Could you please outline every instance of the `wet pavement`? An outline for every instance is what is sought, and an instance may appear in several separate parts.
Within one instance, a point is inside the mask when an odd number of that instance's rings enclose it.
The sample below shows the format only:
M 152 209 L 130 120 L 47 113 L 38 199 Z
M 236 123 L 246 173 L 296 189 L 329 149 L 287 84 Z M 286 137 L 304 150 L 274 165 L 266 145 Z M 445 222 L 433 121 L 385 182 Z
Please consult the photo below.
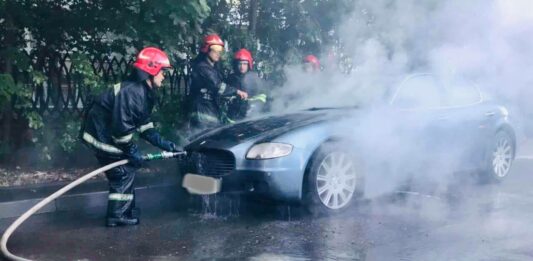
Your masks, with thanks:
M 15 254 L 36 260 L 533 260 L 533 227 L 530 223 L 533 218 L 533 159 L 518 159 L 509 177 L 504 183 L 497 185 L 479 185 L 466 179 L 437 192 L 413 191 L 398 192 L 363 202 L 348 211 L 331 216 L 311 216 L 301 208 L 246 201 L 227 196 L 219 196 L 216 205 L 202 206 L 202 200 L 198 199 L 186 208 L 156 202 L 152 205 L 143 204 L 142 223 L 137 227 L 107 228 L 103 226 L 103 209 L 95 209 L 84 212 L 61 212 L 50 214 L 42 214 L 31 218 L 10 239 L 9 248 Z M 14 219 L 0 219 L 0 230 L 4 230 Z

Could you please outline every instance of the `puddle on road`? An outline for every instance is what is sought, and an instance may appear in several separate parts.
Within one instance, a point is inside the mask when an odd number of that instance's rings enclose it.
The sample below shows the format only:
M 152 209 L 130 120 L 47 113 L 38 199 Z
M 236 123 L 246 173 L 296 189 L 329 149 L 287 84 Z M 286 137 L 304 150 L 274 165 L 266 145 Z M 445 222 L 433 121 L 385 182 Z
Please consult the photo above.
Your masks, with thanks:
M 191 196 L 189 200 L 188 209 L 188 213 L 198 216 L 202 219 L 221 219 L 236 218 L 267 219 L 281 221 L 294 221 L 306 215 L 305 209 L 303 207 L 272 203 L 268 202 L 260 202 L 244 198 L 240 195 L 224 194 L 216 194 L 214 195 Z
M 189 208 L 189 212 L 194 215 L 198 215 L 202 219 L 215 219 L 222 218 L 220 219 L 239 217 L 241 210 L 241 200 L 240 196 L 232 195 L 218 194 L 212 195 L 192 196 L 190 200 Z

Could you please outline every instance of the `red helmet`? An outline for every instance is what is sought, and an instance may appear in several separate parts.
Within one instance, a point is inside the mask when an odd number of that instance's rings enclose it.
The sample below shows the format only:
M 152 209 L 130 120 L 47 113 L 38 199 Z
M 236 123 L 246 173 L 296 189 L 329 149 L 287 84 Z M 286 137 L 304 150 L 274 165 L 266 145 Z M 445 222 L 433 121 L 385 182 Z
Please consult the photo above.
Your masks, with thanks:
M 205 53 L 209 52 L 209 50 L 210 46 L 215 45 L 219 45 L 223 47 L 224 47 L 224 43 L 220 37 L 216 34 L 212 34 L 205 36 L 203 40 L 203 44 L 201 48 L 200 47 L 200 52 Z
M 171 67 L 169 59 L 166 53 L 158 48 L 152 47 L 146 47 L 139 52 L 133 65 L 137 68 L 153 76 L 157 75 L 160 71 L 162 69 Z
M 317 71 L 320 70 L 320 63 L 317 57 L 313 55 L 307 55 L 304 59 L 304 63 L 311 63 L 313 67 L 313 69 Z
M 248 50 L 243 48 L 243 49 L 238 50 L 234 55 L 234 60 L 241 61 L 247 61 L 250 69 L 251 71 L 253 68 L 253 59 L 252 55 Z

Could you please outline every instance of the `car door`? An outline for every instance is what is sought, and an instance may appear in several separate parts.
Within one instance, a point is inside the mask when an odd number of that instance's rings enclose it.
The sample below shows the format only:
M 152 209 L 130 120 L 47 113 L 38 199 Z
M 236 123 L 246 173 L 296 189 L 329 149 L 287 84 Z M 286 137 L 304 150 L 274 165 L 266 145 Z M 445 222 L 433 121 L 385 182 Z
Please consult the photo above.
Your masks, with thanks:
M 391 106 L 393 109 L 393 120 L 398 131 L 398 138 L 402 139 L 406 150 L 411 159 L 401 159 L 412 161 L 413 165 L 407 168 L 418 168 L 427 164 L 440 157 L 446 150 L 449 145 L 450 137 L 451 139 L 449 122 L 452 116 L 446 108 L 447 102 L 444 89 L 433 75 L 427 74 L 421 74 L 409 77 L 401 84 L 391 99 Z
M 484 151 L 482 150 L 484 141 L 488 138 L 491 127 L 491 122 L 496 116 L 495 107 L 483 102 L 481 94 L 479 90 L 473 83 L 457 78 L 451 79 L 440 79 L 445 89 L 448 106 L 446 108 L 447 114 L 450 118 L 449 124 L 449 129 L 452 134 L 452 139 L 450 139 L 451 153 L 457 155 L 459 167 L 465 169 L 472 169 L 479 165 L 479 161 L 483 159 Z

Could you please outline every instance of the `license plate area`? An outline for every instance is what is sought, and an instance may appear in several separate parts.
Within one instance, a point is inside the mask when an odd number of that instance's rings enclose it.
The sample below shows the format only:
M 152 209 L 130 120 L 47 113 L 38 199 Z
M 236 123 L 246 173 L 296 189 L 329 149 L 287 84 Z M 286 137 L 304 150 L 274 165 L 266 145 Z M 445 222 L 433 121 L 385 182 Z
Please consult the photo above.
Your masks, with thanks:
M 219 178 L 208 177 L 206 176 L 189 173 L 184 176 L 183 180 L 182 185 L 188 192 L 192 194 L 203 195 L 209 195 L 218 193 L 221 190 L 222 180 Z

